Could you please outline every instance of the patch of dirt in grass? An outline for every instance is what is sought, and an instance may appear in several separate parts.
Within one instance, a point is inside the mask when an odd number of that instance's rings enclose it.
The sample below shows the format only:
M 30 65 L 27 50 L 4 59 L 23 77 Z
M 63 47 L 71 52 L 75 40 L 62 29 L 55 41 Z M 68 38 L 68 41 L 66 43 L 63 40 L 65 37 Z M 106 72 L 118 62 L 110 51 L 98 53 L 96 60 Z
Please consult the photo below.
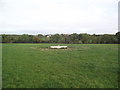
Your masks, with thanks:
M 83 50 L 90 49 L 90 47 L 81 47 L 80 50 Z
M 32 49 L 36 49 L 36 47 L 29 47 Z
M 64 50 L 74 50 L 76 48 L 72 48 L 62 49 L 55 49 L 47 48 L 43 48 L 33 47 L 29 47 L 32 49 L 41 50 L 42 51 L 46 51 L 51 50 L 51 51 Z
M 41 48 L 38 50 L 46 51 L 47 50 L 56 51 L 61 50 L 65 51 L 70 50 L 74 50 L 74 48 L 61 49 L 57 49 L 45 48 Z
M 115 48 L 113 49 L 118 50 L 120 48 Z
M 118 50 L 120 48 L 111 48 L 114 50 Z
M 29 48 L 34 49 L 44 51 L 49 51 L 47 50 L 51 51 L 49 50 L 53 51 L 57 51 L 60 50 L 67 51 L 70 50 L 68 51 L 77 50 L 83 51 L 89 49 L 89 47 L 80 47 L 82 48 L 76 47 L 69 47 L 66 49 L 53 49 L 46 47 L 40 47 L 42 48 L 38 47 L 31 47 Z

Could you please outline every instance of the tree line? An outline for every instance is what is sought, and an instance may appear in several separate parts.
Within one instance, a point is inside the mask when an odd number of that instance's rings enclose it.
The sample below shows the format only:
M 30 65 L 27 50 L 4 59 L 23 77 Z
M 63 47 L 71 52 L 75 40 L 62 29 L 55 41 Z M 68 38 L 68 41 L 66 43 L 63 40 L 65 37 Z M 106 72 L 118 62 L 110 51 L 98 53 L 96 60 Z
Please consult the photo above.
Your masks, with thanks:
M 21 35 L 17 35 L 1 34 L 0 36 L 2 36 L 2 43 L 58 43 L 73 44 L 117 44 L 119 43 L 120 45 L 120 32 L 115 33 L 117 34 L 109 34 L 97 35 L 95 34 L 91 35 L 86 33 L 76 34 L 78 33 L 68 34 L 59 34 L 45 35 L 41 34 L 35 35 L 31 35 L 25 34 Z

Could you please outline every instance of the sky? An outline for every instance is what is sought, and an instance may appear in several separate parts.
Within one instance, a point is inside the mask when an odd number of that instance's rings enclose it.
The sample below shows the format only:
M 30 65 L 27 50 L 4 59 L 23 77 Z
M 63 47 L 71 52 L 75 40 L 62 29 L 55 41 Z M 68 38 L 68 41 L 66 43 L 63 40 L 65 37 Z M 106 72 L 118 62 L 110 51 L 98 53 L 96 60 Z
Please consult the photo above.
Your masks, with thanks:
M 118 1 L 120 0 L 0 0 L 0 34 L 49 34 L 62 33 L 67 34 L 76 33 L 80 33 L 99 34 L 116 34 L 114 33 L 118 32 Z

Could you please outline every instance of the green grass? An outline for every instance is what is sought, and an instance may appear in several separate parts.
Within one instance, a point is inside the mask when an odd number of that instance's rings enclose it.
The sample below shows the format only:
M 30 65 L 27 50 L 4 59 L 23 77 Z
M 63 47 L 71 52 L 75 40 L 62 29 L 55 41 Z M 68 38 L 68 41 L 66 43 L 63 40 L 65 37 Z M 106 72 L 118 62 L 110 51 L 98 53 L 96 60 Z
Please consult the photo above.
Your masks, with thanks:
M 0 43 L 0 90 L 2 87 L 2 43 Z M 1 36 L 0 39 L 1 41 Z
M 50 49 L 45 49 L 45 48 L 56 44 L 3 44 L 3 88 L 117 88 L 118 86 L 118 45 L 112 44 L 69 44 L 67 45 L 69 48 L 65 50 L 63 49 L 58 50 Z M 65 45 L 67 44 L 62 44 Z

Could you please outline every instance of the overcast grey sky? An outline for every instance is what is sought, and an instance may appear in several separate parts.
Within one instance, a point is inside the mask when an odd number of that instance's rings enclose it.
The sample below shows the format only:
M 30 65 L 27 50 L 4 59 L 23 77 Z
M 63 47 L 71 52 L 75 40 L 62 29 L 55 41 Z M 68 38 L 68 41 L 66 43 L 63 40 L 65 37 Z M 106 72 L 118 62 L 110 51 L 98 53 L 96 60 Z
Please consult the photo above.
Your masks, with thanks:
M 64 33 L 76 33 L 103 34 L 107 33 L 109 34 L 113 34 L 117 32 L 118 30 L 118 1 L 120 0 L 0 0 L 0 33 L 13 34 L 39 34 L 37 33 L 45 34 Z

